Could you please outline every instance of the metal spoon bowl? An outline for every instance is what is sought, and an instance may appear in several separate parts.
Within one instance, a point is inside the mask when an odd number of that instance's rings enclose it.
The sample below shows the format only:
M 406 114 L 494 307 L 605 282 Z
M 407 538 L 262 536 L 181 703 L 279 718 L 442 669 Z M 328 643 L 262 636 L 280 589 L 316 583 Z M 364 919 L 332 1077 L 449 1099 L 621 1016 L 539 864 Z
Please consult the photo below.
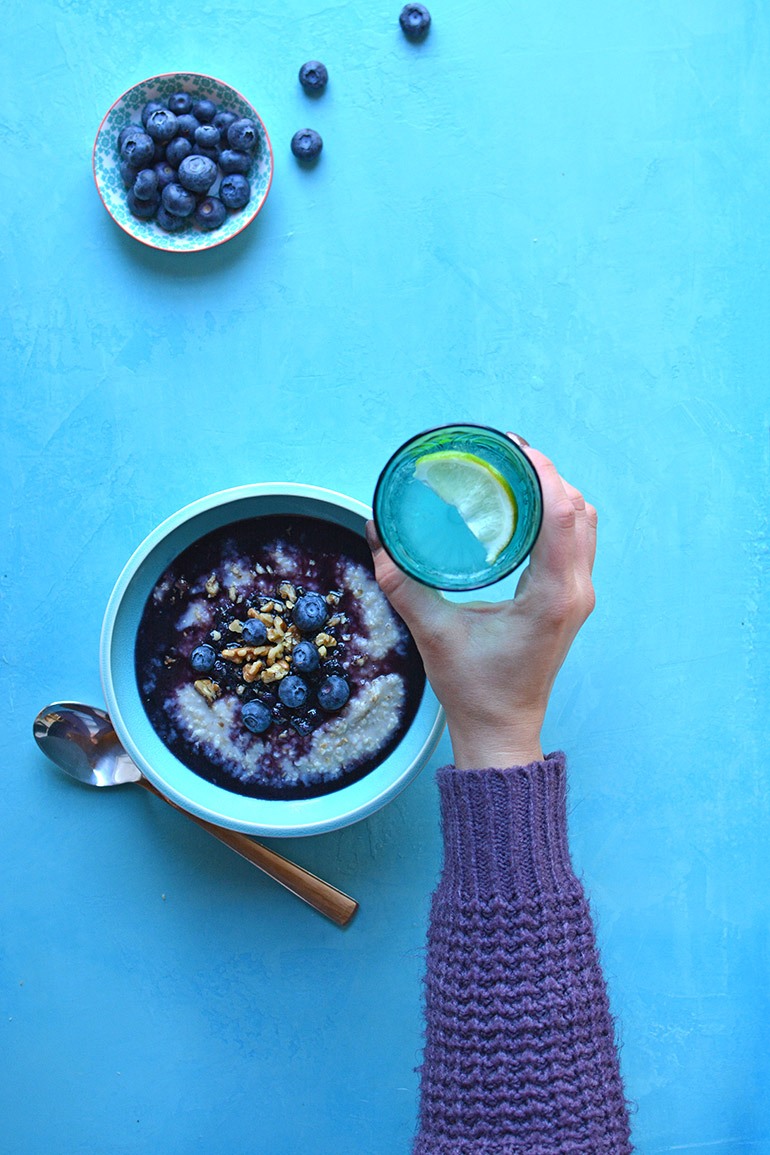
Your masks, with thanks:
M 346 926 L 358 908 L 357 902 L 321 879 L 242 833 L 217 826 L 183 809 L 167 798 L 142 774 L 121 745 L 108 714 L 99 708 L 80 703 L 62 702 L 49 705 L 38 713 L 33 726 L 34 737 L 43 753 L 67 773 L 83 783 L 99 787 L 136 783 L 163 800 L 258 867 L 297 896 L 340 926 Z

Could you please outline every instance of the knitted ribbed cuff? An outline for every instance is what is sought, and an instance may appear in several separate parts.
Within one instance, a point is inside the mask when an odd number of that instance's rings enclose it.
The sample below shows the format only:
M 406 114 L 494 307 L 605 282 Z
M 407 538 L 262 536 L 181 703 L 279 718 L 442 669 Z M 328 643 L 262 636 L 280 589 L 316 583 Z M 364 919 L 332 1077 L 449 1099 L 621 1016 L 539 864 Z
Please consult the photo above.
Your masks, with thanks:
M 438 770 L 445 858 L 441 885 L 483 901 L 502 896 L 553 893 L 576 884 L 567 846 L 565 757 L 562 752 L 551 753 L 542 761 L 518 767 L 459 770 L 449 765 Z

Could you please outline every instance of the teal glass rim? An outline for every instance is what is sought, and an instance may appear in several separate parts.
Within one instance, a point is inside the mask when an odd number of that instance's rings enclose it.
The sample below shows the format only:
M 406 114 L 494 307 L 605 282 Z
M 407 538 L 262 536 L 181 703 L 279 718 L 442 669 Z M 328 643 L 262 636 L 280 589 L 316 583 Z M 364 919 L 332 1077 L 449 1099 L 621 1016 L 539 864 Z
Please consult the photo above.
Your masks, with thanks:
M 492 427 L 471 423 L 456 423 L 427 429 L 410 437 L 388 459 L 377 480 L 373 498 L 373 520 L 383 546 L 396 565 L 422 584 L 445 591 L 462 592 L 483 588 L 507 577 L 526 560 L 538 537 L 542 523 L 543 511 L 542 488 L 536 469 L 521 448 L 509 437 Z M 452 448 L 463 435 L 471 439 L 475 436 L 489 439 L 501 454 L 509 456 L 519 477 L 525 479 L 529 498 L 526 519 L 520 518 L 511 541 L 494 564 L 484 573 L 471 580 L 447 575 L 430 574 L 391 538 L 384 514 L 389 484 L 400 462 L 406 459 L 416 460 L 422 453 Z M 521 512 L 520 492 L 514 491 Z M 431 438 L 430 449 L 422 443 Z

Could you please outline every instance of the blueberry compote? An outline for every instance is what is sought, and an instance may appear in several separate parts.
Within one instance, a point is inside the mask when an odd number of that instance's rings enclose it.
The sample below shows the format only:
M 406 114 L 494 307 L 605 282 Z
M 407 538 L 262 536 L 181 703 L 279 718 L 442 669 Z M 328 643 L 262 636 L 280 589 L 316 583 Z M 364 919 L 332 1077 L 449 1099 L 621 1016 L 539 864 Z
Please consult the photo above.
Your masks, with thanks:
M 424 669 L 411 636 L 376 584 L 366 543 L 353 532 L 321 520 L 299 517 L 261 517 L 232 523 L 197 540 L 169 565 L 148 598 L 137 634 L 135 658 L 138 687 L 147 715 L 163 743 L 193 771 L 218 785 L 241 794 L 267 798 L 308 798 L 334 790 L 365 776 L 391 752 L 413 720 L 425 683 Z

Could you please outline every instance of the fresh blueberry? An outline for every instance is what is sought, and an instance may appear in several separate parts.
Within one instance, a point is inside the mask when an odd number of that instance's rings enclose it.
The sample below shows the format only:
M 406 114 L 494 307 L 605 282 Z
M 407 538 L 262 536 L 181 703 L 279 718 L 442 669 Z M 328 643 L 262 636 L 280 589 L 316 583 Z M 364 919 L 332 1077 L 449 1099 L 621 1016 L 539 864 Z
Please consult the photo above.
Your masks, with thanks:
M 219 189 L 219 197 L 226 207 L 230 209 L 239 209 L 245 206 L 250 198 L 250 184 L 246 177 L 237 173 L 226 175 L 222 180 Z
M 238 173 L 244 175 L 248 175 L 253 163 L 252 158 L 246 153 L 231 149 L 225 149 L 220 152 L 218 159 L 219 166 L 223 174 Z
M 271 710 L 259 699 L 254 699 L 244 704 L 241 711 L 241 718 L 244 725 L 254 733 L 263 733 L 269 728 L 272 722 Z
M 308 61 L 299 69 L 299 82 L 306 91 L 316 93 L 323 91 L 328 81 L 328 72 L 325 66 L 319 61 Z
M 137 130 L 137 125 L 133 123 L 129 123 L 121 129 L 118 138 L 118 150 L 120 153 L 124 141 L 127 135 Z
M 141 199 L 137 198 L 134 189 L 130 188 L 127 193 L 127 204 L 130 211 L 135 217 L 142 219 L 149 219 L 153 217 L 160 203 L 160 196 L 157 191 L 150 199 Z
M 185 228 L 187 222 L 187 218 L 169 212 L 162 203 L 158 207 L 155 219 L 158 225 L 166 232 L 173 233 L 178 232 Z
M 119 162 L 119 171 L 124 184 L 127 188 L 132 187 L 135 181 L 139 170 L 135 166 L 122 159 Z
M 217 112 L 216 104 L 206 99 L 202 99 L 194 104 L 192 111 L 193 115 L 203 124 L 207 124 L 212 123 Z
M 192 650 L 190 657 L 190 664 L 195 672 L 204 673 L 208 672 L 213 668 L 216 657 L 216 653 L 213 647 L 205 643 Z
M 212 231 L 220 227 L 227 218 L 227 210 L 220 198 L 209 196 L 200 201 L 194 213 L 194 220 L 203 231 Z
M 198 193 L 207 192 L 216 179 L 217 173 L 216 164 L 209 158 L 198 155 L 190 155 L 180 163 L 178 174 L 179 183 L 185 188 L 192 192 Z
M 142 200 L 150 200 L 157 194 L 158 188 L 158 175 L 154 169 L 143 169 L 137 175 L 133 188 L 134 193 L 137 199 Z
M 409 3 L 404 6 L 400 14 L 399 21 L 402 30 L 409 40 L 420 40 L 427 34 L 431 21 L 431 16 L 426 7 L 418 3 Z
M 175 168 L 166 160 L 155 165 L 154 170 L 158 177 L 158 186 L 161 191 L 167 185 L 177 180 L 177 174 Z
M 213 120 L 214 126 L 220 129 L 220 132 L 225 136 L 230 125 L 235 122 L 238 118 L 235 114 L 229 111 L 223 110 L 217 113 Z
M 138 128 L 125 135 L 120 151 L 121 158 L 138 169 L 152 160 L 155 147 L 154 140 L 146 133 Z
M 146 126 L 148 119 L 152 113 L 165 107 L 161 102 L 155 101 L 149 101 L 143 108 L 141 114 L 141 120 L 143 125 Z
M 300 632 L 306 634 L 316 633 L 322 628 L 328 618 L 328 607 L 324 597 L 317 593 L 311 592 L 305 594 L 298 599 L 292 611 L 292 621 Z
M 350 688 L 346 679 L 338 675 L 330 675 L 319 686 L 317 694 L 319 704 L 326 712 L 333 712 L 342 708 L 348 700 L 350 695 Z
M 185 92 L 174 93 L 167 101 L 167 108 L 176 115 L 190 114 L 193 106 L 193 98 L 189 93 Z
M 154 141 L 166 143 L 177 134 L 177 118 L 169 109 L 161 107 L 152 112 L 146 122 L 146 131 Z
M 192 213 L 196 205 L 196 200 L 193 194 L 179 183 L 173 182 L 164 187 L 162 193 L 162 203 L 168 212 L 179 216 L 186 217 Z
M 211 124 L 203 124 L 196 129 L 195 134 L 195 144 L 204 149 L 215 149 L 219 143 L 220 137 L 220 130 Z
M 227 142 L 231 148 L 239 151 L 252 152 L 256 148 L 259 138 L 256 124 L 251 119 L 243 118 L 232 123 L 227 130 Z
M 241 637 L 247 645 L 259 646 L 264 645 L 267 641 L 267 630 L 265 625 L 259 618 L 253 618 L 246 621 L 243 626 Z
M 196 129 L 199 127 L 200 123 L 194 116 L 189 114 L 183 114 L 177 117 L 177 136 L 182 137 L 192 142 L 194 139 Z
M 289 674 L 279 682 L 278 696 L 283 705 L 291 709 L 298 709 L 305 705 L 308 695 L 308 687 L 301 677 Z
M 170 141 L 166 149 L 166 158 L 171 165 L 178 167 L 182 160 L 191 154 L 194 145 L 184 137 L 178 136 Z
M 315 160 L 320 155 L 323 145 L 322 137 L 314 130 L 308 128 L 297 132 L 292 136 L 291 149 L 294 155 L 300 160 L 309 161 Z
M 320 663 L 320 656 L 317 648 L 311 641 L 303 640 L 296 645 L 292 651 L 291 658 L 292 668 L 297 672 L 303 674 L 311 673 L 319 667 Z

